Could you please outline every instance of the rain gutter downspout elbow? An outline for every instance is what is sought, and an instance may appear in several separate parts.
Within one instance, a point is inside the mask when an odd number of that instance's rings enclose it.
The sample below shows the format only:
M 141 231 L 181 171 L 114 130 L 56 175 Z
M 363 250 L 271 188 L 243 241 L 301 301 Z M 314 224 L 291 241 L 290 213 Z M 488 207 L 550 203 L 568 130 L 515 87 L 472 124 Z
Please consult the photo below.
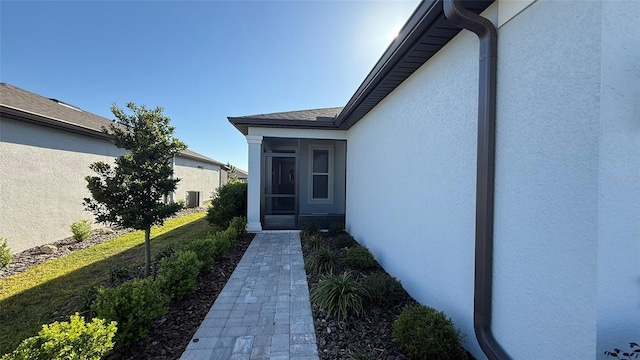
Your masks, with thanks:
M 491 21 L 465 9 L 462 5 L 460 0 L 444 0 L 444 12 L 448 20 L 455 25 L 473 32 L 479 37 L 480 46 L 479 57 L 479 78 L 477 164 L 476 207 L 475 262 L 474 305 L 474 328 L 478 342 L 486 356 L 492 360 L 505 360 L 510 358 L 494 338 L 491 328 L 492 310 L 493 237 L 494 205 L 495 132 L 496 100 L 497 46 L 497 30 Z

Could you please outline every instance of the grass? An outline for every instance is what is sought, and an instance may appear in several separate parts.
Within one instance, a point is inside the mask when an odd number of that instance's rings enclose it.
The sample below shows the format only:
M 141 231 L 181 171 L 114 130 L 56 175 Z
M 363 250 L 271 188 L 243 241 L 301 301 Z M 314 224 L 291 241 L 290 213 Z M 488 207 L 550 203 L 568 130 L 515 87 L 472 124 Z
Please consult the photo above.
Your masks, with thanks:
M 66 321 L 71 314 L 82 309 L 82 295 L 93 286 L 107 283 L 111 269 L 124 266 L 144 264 L 144 231 L 135 231 L 89 248 L 72 253 L 67 256 L 41 264 L 26 271 L 0 280 L 0 346 L 0 355 L 12 351 L 23 339 L 36 335 L 42 325 L 61 320 Z M 165 221 L 164 226 L 152 228 L 152 256 L 167 248 L 182 242 L 194 239 L 207 233 L 211 228 L 204 218 L 207 213 L 197 213 Z

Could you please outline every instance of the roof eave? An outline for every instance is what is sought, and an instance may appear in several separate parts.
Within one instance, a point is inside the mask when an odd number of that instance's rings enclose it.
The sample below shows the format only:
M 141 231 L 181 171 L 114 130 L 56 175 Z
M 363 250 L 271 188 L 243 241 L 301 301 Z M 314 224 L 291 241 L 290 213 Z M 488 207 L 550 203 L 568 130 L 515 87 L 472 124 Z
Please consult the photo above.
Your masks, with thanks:
M 314 129 L 333 130 L 337 129 L 333 120 L 321 120 L 317 121 L 299 120 L 277 119 L 252 118 L 242 117 L 228 117 L 228 121 L 232 123 L 243 135 L 247 136 L 249 127 L 283 128 L 300 129 Z
M 17 120 L 40 125 L 48 127 L 97 138 L 108 140 L 111 138 L 103 132 L 67 122 L 63 120 L 49 117 L 2 104 L 0 104 L 0 116 L 15 120 Z
M 424 0 L 416 9 L 402 29 L 399 35 L 390 45 L 349 101 L 337 118 L 336 125 L 339 129 L 347 130 L 363 117 L 389 94 L 460 32 L 459 28 L 447 22 L 444 14 L 442 0 Z M 488 7 L 495 0 L 483 0 L 479 1 L 467 1 L 471 9 L 479 13 Z M 413 66 L 412 70 L 399 71 L 399 65 L 410 59 Z M 434 45 L 426 45 L 432 38 Z M 415 61 L 416 57 L 420 61 Z

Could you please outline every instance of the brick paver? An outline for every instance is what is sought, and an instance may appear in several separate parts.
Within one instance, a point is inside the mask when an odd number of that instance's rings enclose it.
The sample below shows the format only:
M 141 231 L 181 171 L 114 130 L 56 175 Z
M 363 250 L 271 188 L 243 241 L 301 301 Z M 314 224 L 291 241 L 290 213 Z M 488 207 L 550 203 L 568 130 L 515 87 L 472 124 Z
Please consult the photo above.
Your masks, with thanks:
M 182 360 L 269 359 L 274 360 L 287 359 L 318 360 L 316 340 L 302 255 L 299 232 L 291 231 L 274 231 L 257 234 L 232 275 L 181 357 Z

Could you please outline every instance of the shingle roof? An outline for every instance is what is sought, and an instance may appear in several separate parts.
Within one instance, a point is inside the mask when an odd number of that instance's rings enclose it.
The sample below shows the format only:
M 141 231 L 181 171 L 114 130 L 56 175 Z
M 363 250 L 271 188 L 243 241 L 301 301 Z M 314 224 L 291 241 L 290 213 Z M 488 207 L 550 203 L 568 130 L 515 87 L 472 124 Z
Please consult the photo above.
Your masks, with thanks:
M 111 125 L 111 120 L 95 114 L 83 111 L 75 106 L 64 103 L 54 99 L 50 99 L 6 83 L 0 83 L 0 105 L 43 117 L 60 122 L 73 125 L 98 132 L 101 132 L 101 127 Z
M 343 107 L 334 107 L 330 108 L 325 108 L 305 110 L 284 112 L 266 114 L 252 115 L 238 117 L 238 119 L 252 119 L 275 120 L 290 120 L 313 121 L 317 121 L 320 119 L 329 119 L 333 120 L 341 111 Z
M 284 112 L 265 114 L 252 115 L 237 117 L 228 117 L 229 121 L 244 134 L 246 135 L 249 126 L 253 126 L 297 128 L 306 128 L 310 129 L 317 128 L 323 129 L 335 127 L 335 119 L 342 110 L 342 107 L 332 107 L 330 108 L 325 108 L 295 111 Z
M 32 122 L 90 136 L 108 139 L 101 130 L 103 126 L 107 127 L 113 121 L 106 118 L 83 110 L 73 105 L 39 95 L 6 83 L 0 83 L 0 113 L 4 116 L 10 116 L 16 119 Z M 223 163 L 187 149 L 183 151 L 180 155 L 224 167 Z

